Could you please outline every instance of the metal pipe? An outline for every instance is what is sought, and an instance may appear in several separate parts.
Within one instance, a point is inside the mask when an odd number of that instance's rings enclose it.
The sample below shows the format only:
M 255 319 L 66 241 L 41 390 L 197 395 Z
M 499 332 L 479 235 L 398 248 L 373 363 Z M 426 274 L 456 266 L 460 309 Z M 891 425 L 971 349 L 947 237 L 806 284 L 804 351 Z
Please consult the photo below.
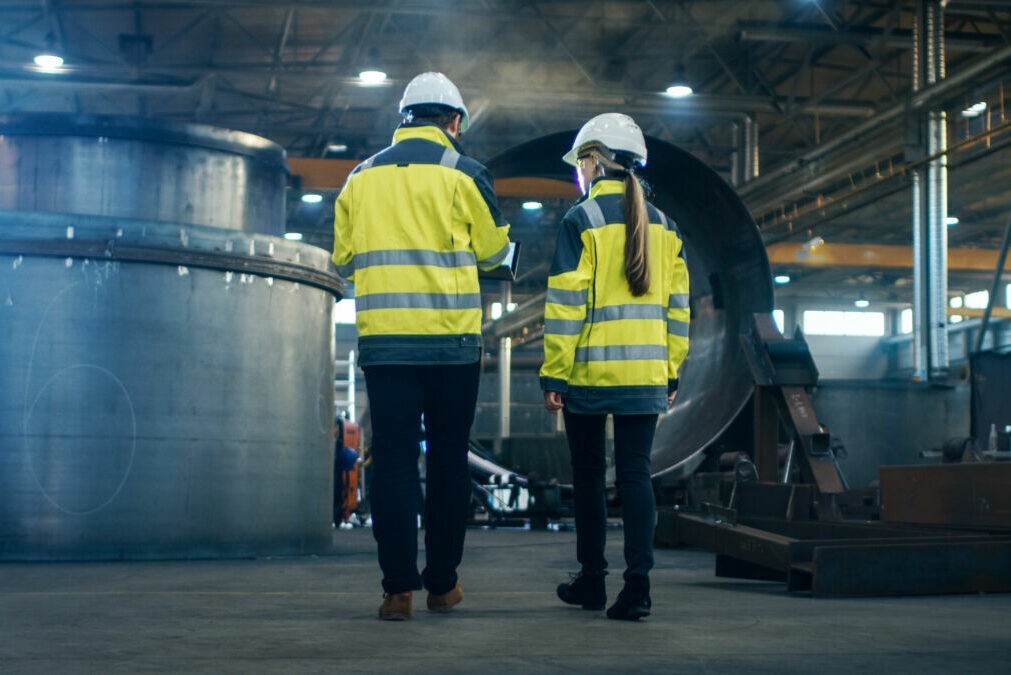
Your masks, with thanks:
M 950 364 L 947 334 L 947 196 L 948 186 L 946 113 L 940 110 L 930 111 L 927 117 L 927 155 L 933 157 L 927 168 L 927 236 L 928 314 L 929 378 L 945 379 Z M 945 70 L 943 0 L 923 0 L 925 5 L 925 24 L 923 34 L 927 48 L 925 67 L 927 87 L 945 80 Z
M 947 332 L 947 273 L 948 245 L 946 220 L 948 180 L 947 155 L 942 153 L 928 166 L 928 271 L 930 282 L 930 336 L 930 377 L 945 378 L 950 365 Z M 929 126 L 930 131 L 928 152 L 932 155 L 945 152 L 947 130 L 945 112 L 931 112 Z
M 906 101 L 890 108 L 815 148 L 801 157 L 766 173 L 760 178 L 741 188 L 741 196 L 747 200 L 766 188 L 774 188 L 780 179 L 803 170 L 836 150 L 849 147 L 855 142 L 863 143 L 868 134 L 876 133 L 881 127 L 900 120 L 909 113 L 940 104 L 962 85 L 972 85 L 976 77 L 995 66 L 1011 58 L 1011 44 L 991 53 L 948 77 L 913 93 Z
M 498 379 L 499 419 L 498 430 L 496 437 L 496 452 L 501 456 L 504 440 L 510 437 L 511 383 L 511 356 L 512 346 L 510 337 L 506 336 L 499 339 Z M 511 302 L 511 283 L 507 281 L 501 281 L 501 300 L 503 314 L 508 311 L 508 307 Z
M 922 171 L 914 170 L 911 175 L 912 191 L 913 311 L 913 380 L 926 382 L 927 378 L 928 333 L 929 334 L 927 318 L 927 284 L 928 278 L 926 264 L 926 233 L 924 228 L 923 207 L 923 190 Z

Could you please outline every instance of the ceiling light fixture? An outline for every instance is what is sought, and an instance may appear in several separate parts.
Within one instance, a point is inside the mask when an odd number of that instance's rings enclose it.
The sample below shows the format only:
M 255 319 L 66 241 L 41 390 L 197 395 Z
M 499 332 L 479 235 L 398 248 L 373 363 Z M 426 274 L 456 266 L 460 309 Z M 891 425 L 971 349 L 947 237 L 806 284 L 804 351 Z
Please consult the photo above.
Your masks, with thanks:
M 689 83 L 689 79 L 686 77 L 684 63 L 676 64 L 674 71 L 673 83 L 666 88 L 665 93 L 672 98 L 686 98 L 692 96 L 694 92 L 693 88 Z
M 981 101 L 972 105 L 961 111 L 961 117 L 970 118 L 978 117 L 987 110 L 987 102 Z
M 316 193 L 306 193 L 301 196 L 301 202 L 308 204 L 320 204 L 323 200 L 323 195 Z
M 34 57 L 33 61 L 39 68 L 46 72 L 58 72 L 62 67 L 64 63 L 64 59 L 60 56 L 50 53 L 43 53 Z
M 538 201 L 530 200 L 532 201 L 526 201 L 522 203 L 522 208 L 527 211 L 535 211 L 543 209 L 543 204 Z
M 359 73 L 358 78 L 363 85 L 370 86 L 375 86 L 384 83 L 387 79 L 387 73 L 379 70 L 364 70 Z
M 676 83 L 666 88 L 665 93 L 672 98 L 686 98 L 692 96 L 694 92 L 693 88 L 689 85 L 682 83 Z
M 774 283 L 782 285 L 790 283 L 791 279 L 790 275 L 782 274 L 774 276 Z
M 284 234 L 284 238 L 291 241 L 301 241 L 303 238 L 303 234 L 299 232 L 288 232 Z
M 947 216 L 945 219 L 945 224 L 949 227 L 955 226 L 959 224 L 960 220 L 957 216 Z
M 860 297 L 854 301 L 854 305 L 858 308 L 867 308 L 871 303 L 866 299 L 862 293 L 861 293 Z

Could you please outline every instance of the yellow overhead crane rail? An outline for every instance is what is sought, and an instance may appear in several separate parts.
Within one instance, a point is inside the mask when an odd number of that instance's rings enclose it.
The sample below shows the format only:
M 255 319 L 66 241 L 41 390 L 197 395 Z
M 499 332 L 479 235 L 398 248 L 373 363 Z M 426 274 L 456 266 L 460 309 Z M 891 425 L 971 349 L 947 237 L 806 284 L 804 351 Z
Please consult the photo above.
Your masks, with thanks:
M 291 174 L 299 176 L 302 189 L 325 190 L 339 190 L 343 185 L 348 175 L 361 161 L 354 160 L 312 158 L 288 158 Z M 495 181 L 496 194 L 503 197 L 529 197 L 575 199 L 579 196 L 577 187 L 573 183 L 545 178 L 508 178 Z
M 802 243 L 780 242 L 766 247 L 770 264 L 815 267 L 872 267 L 912 269 L 912 247 L 891 245 L 822 243 L 814 248 Z M 288 158 L 291 174 L 299 177 L 302 189 L 327 190 L 339 190 L 360 160 L 313 158 Z M 544 178 L 508 178 L 495 181 L 496 192 L 501 197 L 512 197 L 576 199 L 579 195 L 576 186 L 570 182 Z M 992 272 L 997 264 L 998 251 L 989 249 L 956 248 L 948 250 L 948 264 L 950 270 Z M 1011 258 L 1004 269 L 1011 270 Z
M 856 267 L 913 268 L 912 248 L 908 246 L 863 244 L 823 243 L 814 248 L 808 248 L 804 243 L 780 242 L 767 247 L 767 253 L 771 264 L 816 267 Z M 955 248 L 948 251 L 948 266 L 950 270 L 992 272 L 996 267 L 999 252 L 995 249 Z M 1011 259 L 1005 264 L 1005 270 L 1011 270 Z

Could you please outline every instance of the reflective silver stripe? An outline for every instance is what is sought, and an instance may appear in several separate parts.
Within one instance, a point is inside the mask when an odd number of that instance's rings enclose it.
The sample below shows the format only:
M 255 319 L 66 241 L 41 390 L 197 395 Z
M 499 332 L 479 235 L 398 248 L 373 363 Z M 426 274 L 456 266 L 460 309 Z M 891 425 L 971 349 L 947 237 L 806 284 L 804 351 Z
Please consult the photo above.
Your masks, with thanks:
M 607 224 L 604 215 L 600 206 L 596 201 L 591 199 L 583 202 L 580 207 L 586 215 L 591 227 L 593 228 L 600 227 Z
M 648 360 L 667 360 L 667 346 L 651 345 L 620 345 L 618 346 L 594 347 L 580 347 L 575 350 L 575 362 L 603 361 Z
M 362 162 L 356 170 L 361 171 L 371 168 L 375 160 L 375 154 Z
M 481 305 L 481 298 L 479 293 L 469 294 L 438 294 L 416 293 L 375 293 L 364 295 L 358 295 L 355 299 L 356 312 L 380 309 L 448 309 L 456 310 L 467 309 L 479 309 Z
M 401 249 L 399 250 L 378 250 L 357 254 L 353 260 L 354 267 L 359 270 L 374 266 L 397 265 L 429 266 L 446 268 L 474 266 L 476 256 L 470 251 L 460 251 L 444 252 L 428 250 Z
M 544 326 L 545 333 L 559 335 L 577 335 L 581 332 L 583 325 L 583 321 L 579 320 L 545 319 Z
M 666 308 L 659 305 L 637 304 L 625 304 L 595 308 L 591 314 L 593 322 L 598 322 L 629 319 L 656 319 L 663 320 L 666 316 Z
M 669 319 L 667 329 L 669 334 L 681 337 L 688 338 L 689 336 L 689 331 L 690 323 L 683 321 L 673 319 Z
M 443 153 L 440 161 L 440 165 L 449 168 L 455 169 L 462 156 L 452 148 L 446 147 Z
M 588 289 L 578 291 L 549 288 L 546 297 L 546 302 L 563 305 L 576 306 L 585 305 L 588 297 Z
M 508 255 L 509 249 L 509 245 L 508 242 L 505 246 L 493 255 L 480 261 L 479 264 L 484 267 L 493 266 L 501 262 Z
M 669 296 L 668 308 L 675 309 L 685 309 L 689 307 L 689 294 L 678 294 L 676 293 Z

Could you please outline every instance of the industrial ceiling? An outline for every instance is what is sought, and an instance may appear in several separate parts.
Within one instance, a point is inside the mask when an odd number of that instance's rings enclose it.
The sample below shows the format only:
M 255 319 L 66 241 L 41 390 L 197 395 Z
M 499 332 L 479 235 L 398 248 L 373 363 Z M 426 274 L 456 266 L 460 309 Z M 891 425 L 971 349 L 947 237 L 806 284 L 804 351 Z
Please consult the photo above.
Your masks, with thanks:
M 1011 82 L 1011 3 L 1006 0 L 949 0 L 943 9 L 945 79 L 913 91 L 914 36 L 919 0 L 633 0 L 585 1 L 303 0 L 295 3 L 270 0 L 0 0 L 0 115 L 34 111 L 136 116 L 208 124 L 260 134 L 284 146 L 290 158 L 358 159 L 385 147 L 398 120 L 397 104 L 405 82 L 422 70 L 443 70 L 460 86 L 473 116 L 463 147 L 482 161 L 539 136 L 575 128 L 595 113 L 616 110 L 634 115 L 646 133 L 688 150 L 735 185 L 760 227 L 776 272 L 791 274 L 794 283 L 776 290 L 781 297 L 844 299 L 861 292 L 875 301 L 912 303 L 910 175 L 925 159 L 910 149 L 910 137 L 924 114 L 943 110 L 948 116 L 949 212 L 960 221 L 947 231 L 953 254 L 949 283 L 952 293 L 987 288 L 1011 206 L 1011 124 L 1007 96 Z M 555 223 L 569 202 L 565 197 L 544 198 L 541 212 L 523 212 L 519 196 L 503 199 L 505 209 L 534 258 L 551 253 Z M 329 249 L 334 184 L 320 205 L 303 204 L 293 188 L 287 226 L 305 233 L 307 242 Z M 48 73 L 32 60 L 46 50 L 64 57 L 63 67 Z M 676 100 L 663 92 L 678 79 L 692 84 L 694 96 Z M 389 76 L 379 85 L 365 85 L 358 73 L 379 69 Z M 530 274 L 515 292 L 534 294 L 545 279 Z M 962 113 L 980 102 L 987 108 L 970 118 Z M 811 256 L 809 241 L 825 241 Z

